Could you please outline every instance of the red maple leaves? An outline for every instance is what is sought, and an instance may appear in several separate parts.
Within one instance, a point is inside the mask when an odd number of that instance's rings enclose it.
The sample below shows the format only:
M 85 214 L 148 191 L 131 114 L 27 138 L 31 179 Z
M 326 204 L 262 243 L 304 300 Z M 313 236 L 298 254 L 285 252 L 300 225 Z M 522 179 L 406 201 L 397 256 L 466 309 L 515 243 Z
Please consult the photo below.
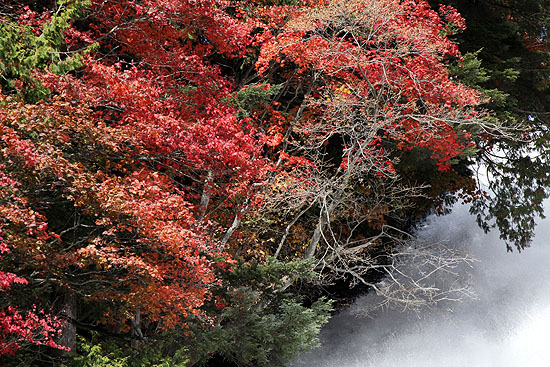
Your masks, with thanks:
M 329 5 L 301 11 L 293 16 L 280 33 L 264 43 L 257 66 L 263 74 L 277 64 L 283 65 L 290 63 L 296 67 L 298 72 L 308 76 L 316 72 L 322 80 L 311 103 L 320 106 L 325 110 L 321 114 L 330 115 L 346 105 L 365 109 L 361 112 L 366 119 L 372 118 L 374 105 L 378 105 L 377 118 L 378 130 L 384 137 L 398 142 L 398 148 L 426 147 L 433 151 L 433 156 L 443 170 L 448 169 L 448 160 L 461 155 L 468 143 L 455 128 L 462 120 L 475 119 L 472 108 L 480 103 L 480 94 L 450 79 L 444 59 L 459 58 L 458 48 L 445 35 L 447 27 L 435 11 L 431 10 L 425 1 L 394 2 L 390 1 L 333 1 Z M 463 20 L 451 7 L 443 7 L 441 11 L 447 20 L 460 29 L 465 25 Z M 314 114 L 311 124 L 319 124 L 319 114 Z M 371 110 L 367 108 L 365 101 L 373 99 Z M 331 123 L 322 121 L 326 125 L 339 123 L 332 118 Z M 334 133 L 339 128 L 333 126 Z
M 28 280 L 13 273 L 4 271 L 0 267 L 0 355 L 13 355 L 20 349 L 28 345 L 46 345 L 58 349 L 64 349 L 53 340 L 61 332 L 60 323 L 58 319 L 47 314 L 42 310 L 34 306 L 26 312 L 19 311 L 16 305 L 4 303 L 4 297 L 9 296 L 10 288 L 14 285 L 28 285 Z M 16 246 L 26 237 L 34 240 L 35 245 L 41 244 L 43 240 L 49 237 L 46 230 L 46 223 L 42 221 L 42 217 L 28 208 L 24 208 L 24 200 L 16 196 L 15 192 L 18 183 L 6 175 L 4 171 L 0 171 L 0 195 L 3 199 L 0 205 L 0 260 L 10 251 L 10 247 Z M 8 227 L 15 226 L 18 233 L 14 233 Z M 28 153 L 28 145 L 20 150 Z M 0 169 L 5 169 L 5 166 L 0 166 Z M 11 143 L 15 143 L 12 136 Z

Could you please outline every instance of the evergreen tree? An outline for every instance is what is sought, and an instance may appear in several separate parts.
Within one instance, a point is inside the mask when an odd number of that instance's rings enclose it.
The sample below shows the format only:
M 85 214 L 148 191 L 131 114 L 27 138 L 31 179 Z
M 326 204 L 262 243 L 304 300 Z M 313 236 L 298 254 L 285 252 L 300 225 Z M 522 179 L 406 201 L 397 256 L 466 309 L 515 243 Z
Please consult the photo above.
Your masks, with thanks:
M 550 163 L 546 157 L 550 144 L 550 58 L 549 38 L 550 0 L 447 0 L 443 3 L 456 7 L 466 21 L 467 28 L 457 39 L 465 57 L 454 70 L 456 76 L 465 83 L 482 91 L 490 100 L 485 106 L 492 111 L 492 118 L 520 130 L 521 141 L 512 141 L 503 137 L 484 142 L 479 159 L 488 169 L 490 184 L 490 196 L 473 202 L 472 212 L 477 214 L 479 224 L 486 230 L 497 225 L 503 239 L 507 241 L 509 251 L 515 246 L 519 251 L 530 244 L 537 215 L 543 216 L 542 201 L 550 195 Z

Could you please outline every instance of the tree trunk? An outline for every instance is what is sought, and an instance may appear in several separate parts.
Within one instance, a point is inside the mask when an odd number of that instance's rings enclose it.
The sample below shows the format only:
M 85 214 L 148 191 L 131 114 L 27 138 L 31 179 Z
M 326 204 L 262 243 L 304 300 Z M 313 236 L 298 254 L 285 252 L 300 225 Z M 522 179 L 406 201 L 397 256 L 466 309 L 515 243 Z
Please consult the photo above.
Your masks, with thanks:
M 210 168 L 210 170 L 208 170 L 207 175 L 205 180 L 202 194 L 200 204 L 200 216 L 199 221 L 202 221 L 206 215 L 208 207 L 210 201 L 211 193 L 210 193 L 213 176 L 213 172 Z
M 62 333 L 59 339 L 58 344 L 65 347 L 69 348 L 72 352 L 76 346 L 76 334 L 77 336 L 76 326 L 73 320 L 76 320 L 77 316 L 77 298 L 75 292 L 70 291 L 65 294 L 63 302 L 62 319 Z
M 135 313 L 135 314 L 134 318 L 130 320 L 131 322 L 131 331 L 132 345 L 134 348 L 138 346 L 139 341 L 143 339 L 143 334 L 141 328 L 141 310 L 138 308 Z

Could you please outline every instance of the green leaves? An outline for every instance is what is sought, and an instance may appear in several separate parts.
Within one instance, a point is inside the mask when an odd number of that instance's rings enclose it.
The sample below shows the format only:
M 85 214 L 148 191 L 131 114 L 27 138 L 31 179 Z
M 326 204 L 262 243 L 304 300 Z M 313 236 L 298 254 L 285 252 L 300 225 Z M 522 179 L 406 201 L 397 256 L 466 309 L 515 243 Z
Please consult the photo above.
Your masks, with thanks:
M 46 96 L 49 92 L 34 75 L 37 69 L 48 70 L 56 74 L 63 74 L 77 69 L 83 66 L 82 54 L 85 49 L 77 51 L 61 50 L 66 46 L 65 39 L 65 33 L 72 26 L 71 22 L 90 3 L 87 1 L 60 1 L 56 13 L 50 16 L 46 13 L 40 15 L 30 10 L 16 18 L 10 18 L 3 16 L 0 23 L 0 84 L 4 94 L 17 94 L 29 102 L 35 102 Z
M 265 107 L 265 105 L 269 104 L 279 92 L 283 86 L 283 84 L 275 85 L 270 85 L 265 83 L 254 85 L 249 85 L 239 91 L 234 101 L 234 103 L 239 110 L 239 117 L 248 117 L 256 109 L 260 107 Z
M 281 279 L 293 277 L 303 280 L 316 276 L 312 271 L 313 265 L 310 261 L 297 261 L 285 263 L 270 258 L 266 264 L 240 261 L 229 270 L 221 272 L 225 280 L 224 287 L 215 292 L 214 306 L 223 310 L 213 327 L 195 327 L 188 349 L 196 360 L 207 360 L 210 353 L 214 353 L 223 359 L 239 365 L 270 366 L 282 366 L 292 358 L 318 345 L 318 335 L 321 327 L 327 322 L 332 309 L 331 302 L 323 298 L 318 299 L 309 307 L 304 306 L 300 297 L 280 291 Z
M 550 182 L 547 177 L 550 170 L 550 163 L 548 159 L 550 116 L 548 109 L 550 105 L 550 69 L 548 62 L 550 56 L 549 39 L 547 34 L 550 2 L 546 0 L 478 0 L 475 4 L 465 1 L 453 2 L 466 20 L 468 27 L 460 37 L 460 48 L 468 51 L 459 67 L 453 67 L 453 72 L 460 80 L 482 92 L 489 100 L 484 106 L 491 110 L 491 116 L 485 118 L 485 123 L 516 129 L 517 142 L 507 136 L 496 134 L 488 143 L 481 143 L 478 158 L 491 174 L 489 196 L 476 198 L 471 211 L 477 215 L 479 224 L 486 230 L 494 226 L 498 227 L 502 238 L 506 241 L 510 249 L 514 248 L 521 249 L 529 245 L 535 224 L 535 217 L 542 215 L 542 202 L 550 193 Z
M 188 365 L 188 360 L 181 354 L 185 351 L 183 349 L 172 357 L 164 357 L 159 349 L 155 347 L 154 343 L 147 343 L 142 345 L 137 349 L 128 348 L 124 343 L 120 344 L 120 341 L 114 340 L 107 342 L 102 342 L 97 332 L 92 332 L 90 340 L 80 336 L 79 335 L 77 349 L 72 355 L 73 356 L 68 365 L 70 367 L 174 367 L 184 367 Z

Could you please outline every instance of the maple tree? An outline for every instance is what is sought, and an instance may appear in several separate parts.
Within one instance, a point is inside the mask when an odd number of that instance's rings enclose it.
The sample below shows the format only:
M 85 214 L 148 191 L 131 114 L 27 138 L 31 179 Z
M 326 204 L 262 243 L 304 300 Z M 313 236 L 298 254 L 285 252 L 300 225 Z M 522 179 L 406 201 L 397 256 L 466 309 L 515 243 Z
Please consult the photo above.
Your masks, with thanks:
M 216 250 L 209 247 L 191 213 L 191 208 L 170 180 L 132 161 L 131 142 L 136 140 L 117 128 L 110 128 L 93 118 L 93 113 L 81 107 L 57 101 L 49 104 L 28 105 L 8 103 L 2 114 L 4 122 L 4 157 L 6 174 L 28 183 L 18 191 L 27 207 L 47 216 L 52 239 L 41 239 L 41 243 L 24 238 L 15 242 L 17 228 L 13 229 L 12 245 L 25 259 L 26 266 L 54 276 L 60 282 L 81 291 L 80 284 L 102 284 L 95 295 L 101 299 L 110 298 L 129 307 L 146 309 L 153 322 L 161 316 L 165 327 L 171 327 L 191 310 L 199 306 L 208 292 L 208 287 L 214 280 L 209 270 L 209 261 L 202 255 Z M 36 144 L 24 135 L 40 135 L 40 142 Z M 67 209 L 66 216 L 57 217 L 56 210 Z M 41 191 L 51 198 L 48 203 L 44 201 Z M 20 129 L 8 129 L 9 124 Z
M 210 258 L 224 253 L 215 235 L 218 225 L 212 220 L 224 213 L 235 197 L 250 195 L 250 185 L 263 171 L 261 152 L 263 138 L 250 119 L 237 118 L 237 110 L 230 102 L 232 96 L 229 84 L 205 59 L 215 53 L 212 47 L 195 42 L 193 34 L 202 30 L 179 27 L 203 11 L 203 30 L 208 35 L 224 35 L 219 39 L 220 53 L 230 58 L 242 54 L 240 39 L 246 39 L 246 27 L 216 8 L 215 1 L 198 8 L 191 2 L 183 2 L 167 18 L 165 4 L 154 2 L 138 5 L 133 3 L 59 2 L 57 11 L 40 14 L 26 7 L 10 21 L 8 44 L 14 37 L 10 30 L 21 30 L 25 40 L 42 58 L 29 57 L 24 65 L 16 62 L 17 54 L 26 53 L 24 48 L 3 55 L 5 81 L 0 108 L 2 123 L 2 174 L 15 194 L 6 197 L 4 233 L 8 233 L 12 264 L 25 264 L 13 270 L 29 275 L 29 281 L 44 283 L 61 299 L 53 307 L 65 310 L 69 321 L 63 328 L 63 347 L 74 348 L 76 323 L 81 322 L 77 308 L 99 306 L 99 312 L 83 321 L 107 323 L 114 332 L 130 332 L 131 338 L 142 339 L 150 331 L 184 327 L 210 296 L 211 288 L 218 284 Z M 14 210 L 19 206 L 41 218 L 42 238 L 23 235 Z M 70 24 L 77 13 L 74 7 L 93 20 L 80 30 Z M 65 74 L 48 56 L 53 53 L 66 65 L 71 58 L 73 74 Z M 27 91 L 37 86 L 50 97 L 39 102 Z M 48 44 L 40 43 L 49 28 L 61 27 Z M 235 44 L 227 47 L 227 37 L 235 37 Z M 144 32 L 151 37 L 151 42 L 145 42 Z M 88 56 L 83 53 L 94 49 L 98 50 Z M 208 203 L 216 201 L 214 210 Z
M 10 302 L 10 288 L 18 285 L 28 285 L 28 280 L 13 273 L 4 271 L 0 267 L 0 355 L 14 355 L 19 349 L 28 347 L 30 345 L 46 345 L 58 349 L 64 349 L 53 340 L 61 331 L 61 324 L 58 319 L 47 314 L 42 310 L 33 305 L 29 311 L 21 311 L 16 304 Z M 9 252 L 11 247 L 21 239 L 25 237 L 34 242 L 39 244 L 50 236 L 45 230 L 46 225 L 42 217 L 25 206 L 25 202 L 16 195 L 18 183 L 0 170 L 0 195 L 3 199 L 0 203 L 0 212 L 3 218 L 0 227 L 0 262 Z M 13 227 L 17 229 L 17 233 L 13 233 Z M 3 164 L 0 168 L 6 168 Z M 14 200 L 9 200 L 10 196 Z
M 42 310 L 38 310 L 35 305 L 30 311 L 22 312 L 10 302 L 6 305 L 4 294 L 9 291 L 11 286 L 18 284 L 28 284 L 27 280 L 9 272 L 0 271 L 0 299 L 2 308 L 0 312 L 0 356 L 7 355 L 14 355 L 17 351 L 30 345 L 46 345 L 58 349 L 65 349 L 56 343 L 54 338 L 61 332 L 61 324 L 58 319 L 47 314 Z M 5 254 L 8 250 L 6 244 L 0 241 L 0 252 Z
M 421 156 L 425 164 L 433 167 L 432 176 L 458 175 L 454 167 L 474 153 L 480 136 L 507 132 L 499 126 L 484 121 L 477 107 L 483 98 L 478 92 L 453 80 L 447 69 L 448 63 L 461 58 L 457 47 L 446 35 L 465 27 L 462 18 L 451 7 L 441 7 L 439 14 L 422 1 L 331 1 L 292 10 L 277 34 L 266 37 L 260 50 L 257 66 L 259 73 L 272 84 L 283 83 L 276 106 L 267 112 L 272 114 L 270 130 L 281 136 L 273 152 L 277 167 L 262 198 L 264 211 L 282 219 L 271 229 L 268 223 L 260 235 L 269 238 L 263 251 L 285 258 L 312 258 L 328 280 L 343 277 L 377 288 L 365 275 L 374 269 L 391 274 L 394 270 L 392 257 L 409 256 L 400 252 L 398 244 L 403 237 L 398 218 L 415 205 L 415 198 L 424 194 L 427 182 L 408 181 L 400 175 L 408 168 L 402 163 L 410 156 Z M 447 263 L 450 267 L 466 258 L 452 255 Z M 472 187 L 469 180 L 455 190 Z M 418 286 L 418 293 L 424 293 L 425 288 Z M 298 96 L 287 101 L 285 96 Z

